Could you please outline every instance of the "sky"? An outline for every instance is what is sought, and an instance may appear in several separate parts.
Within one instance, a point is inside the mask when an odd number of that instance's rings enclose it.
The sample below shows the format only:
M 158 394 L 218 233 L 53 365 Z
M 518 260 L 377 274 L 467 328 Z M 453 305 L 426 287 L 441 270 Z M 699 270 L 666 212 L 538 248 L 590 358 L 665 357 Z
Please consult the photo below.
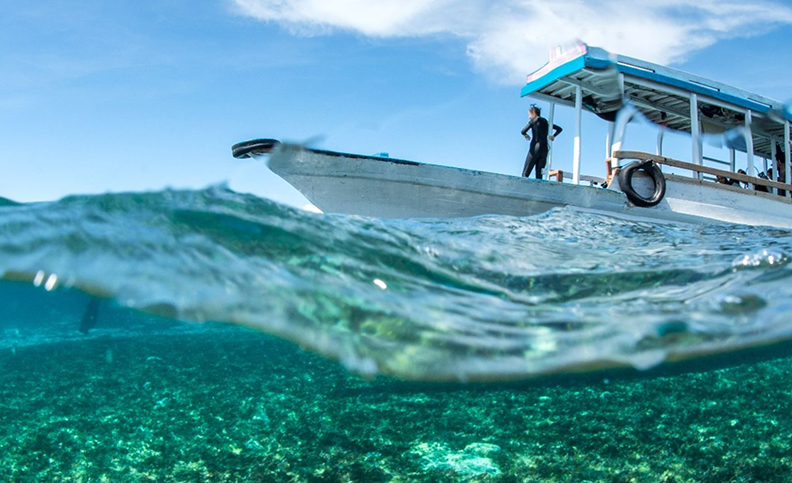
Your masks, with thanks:
M 70 194 L 198 188 L 219 184 L 300 207 L 307 201 L 258 161 L 233 159 L 230 148 L 234 143 L 266 136 L 328 149 L 365 154 L 388 152 L 392 157 L 519 175 L 528 145 L 520 135 L 531 100 L 518 97 L 526 75 L 545 64 L 549 48 L 578 39 L 614 52 L 675 67 L 783 101 L 792 100 L 792 3 L 788 0 L 700 0 L 695 4 L 680 0 L 555 0 L 551 2 L 532 0 L 144 0 L 131 2 L 44 0 L 0 3 L 0 196 L 20 201 L 54 200 Z M 604 169 L 606 125 L 590 114 L 583 117 L 583 172 L 599 176 Z M 559 106 L 555 122 L 566 129 L 554 146 L 554 168 L 571 169 L 573 111 Z M 652 135 L 636 135 L 631 148 L 653 151 Z M 688 155 L 683 138 L 670 142 L 670 154 Z

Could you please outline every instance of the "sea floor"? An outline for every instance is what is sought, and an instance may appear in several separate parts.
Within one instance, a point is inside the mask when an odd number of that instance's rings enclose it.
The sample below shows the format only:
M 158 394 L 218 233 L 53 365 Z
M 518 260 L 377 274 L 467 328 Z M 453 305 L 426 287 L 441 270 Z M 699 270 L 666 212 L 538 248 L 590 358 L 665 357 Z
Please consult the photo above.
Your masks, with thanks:
M 0 354 L 0 481 L 169 482 L 197 481 L 392 482 L 424 481 L 541 482 L 792 482 L 792 359 L 783 359 L 700 373 L 619 381 L 601 380 L 586 384 L 555 384 L 495 386 L 435 386 L 379 380 L 367 381 L 348 374 L 342 367 L 275 338 L 240 328 L 207 332 L 76 340 L 3 350 Z

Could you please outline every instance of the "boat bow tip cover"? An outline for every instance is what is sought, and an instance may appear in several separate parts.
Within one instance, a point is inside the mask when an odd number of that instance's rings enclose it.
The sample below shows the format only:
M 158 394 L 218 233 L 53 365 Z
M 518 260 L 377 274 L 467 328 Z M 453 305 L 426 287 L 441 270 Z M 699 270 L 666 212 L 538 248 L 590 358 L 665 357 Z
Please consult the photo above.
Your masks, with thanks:
M 235 158 L 240 159 L 251 158 L 249 157 L 271 153 L 274 149 L 280 145 L 280 140 L 265 138 L 263 139 L 256 139 L 239 143 L 232 146 L 232 154 Z

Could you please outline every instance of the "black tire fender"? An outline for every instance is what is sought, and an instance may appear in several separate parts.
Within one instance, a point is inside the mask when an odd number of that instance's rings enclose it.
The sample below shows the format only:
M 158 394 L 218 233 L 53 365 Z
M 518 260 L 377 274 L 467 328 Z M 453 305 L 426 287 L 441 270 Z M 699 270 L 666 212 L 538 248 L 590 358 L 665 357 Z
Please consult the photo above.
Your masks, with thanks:
M 653 207 L 660 203 L 664 198 L 666 191 L 666 183 L 664 175 L 658 165 L 652 161 L 637 161 L 629 164 L 620 170 L 618 176 L 620 189 L 622 190 L 630 202 L 639 207 Z M 634 174 L 641 170 L 651 177 L 654 184 L 654 191 L 652 196 L 648 198 L 642 196 L 635 191 L 632 185 L 632 179 Z

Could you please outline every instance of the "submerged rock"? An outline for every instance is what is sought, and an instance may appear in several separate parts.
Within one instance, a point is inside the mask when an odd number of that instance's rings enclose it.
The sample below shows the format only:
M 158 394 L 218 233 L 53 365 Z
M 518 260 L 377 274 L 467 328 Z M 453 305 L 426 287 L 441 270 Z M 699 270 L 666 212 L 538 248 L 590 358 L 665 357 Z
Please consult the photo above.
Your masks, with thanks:
M 487 474 L 492 475 L 500 474 L 500 469 L 490 457 L 502 450 L 498 445 L 483 443 L 474 443 L 467 445 L 462 451 L 454 451 L 447 444 L 436 442 L 434 443 L 421 443 L 412 448 L 411 453 L 419 457 L 423 470 L 430 471 L 450 472 L 460 477 L 473 477 Z

